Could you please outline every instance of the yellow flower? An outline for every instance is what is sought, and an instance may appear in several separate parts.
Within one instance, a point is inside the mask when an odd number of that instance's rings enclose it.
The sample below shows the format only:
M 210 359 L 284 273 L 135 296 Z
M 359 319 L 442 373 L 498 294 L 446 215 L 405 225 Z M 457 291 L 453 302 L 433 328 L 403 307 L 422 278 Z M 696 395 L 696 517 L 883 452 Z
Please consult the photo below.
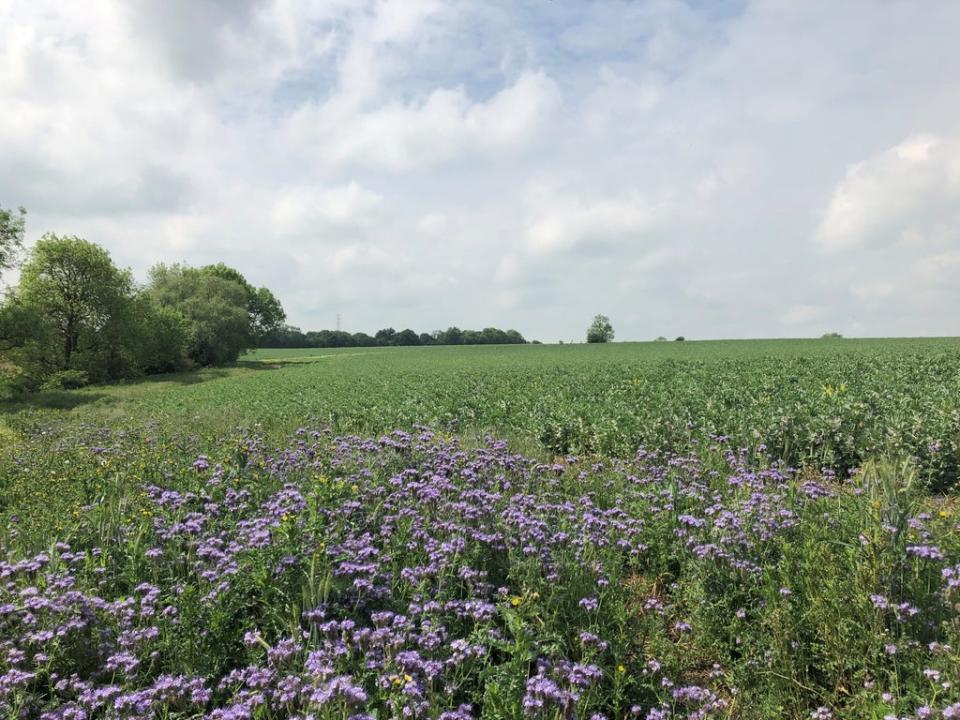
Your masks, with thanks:
M 521 604 L 522 600 L 523 599 L 519 596 L 515 596 L 511 598 L 510 602 L 513 607 L 517 607 Z
M 617 667 L 617 672 L 623 675 L 626 671 L 625 665 L 619 664 Z

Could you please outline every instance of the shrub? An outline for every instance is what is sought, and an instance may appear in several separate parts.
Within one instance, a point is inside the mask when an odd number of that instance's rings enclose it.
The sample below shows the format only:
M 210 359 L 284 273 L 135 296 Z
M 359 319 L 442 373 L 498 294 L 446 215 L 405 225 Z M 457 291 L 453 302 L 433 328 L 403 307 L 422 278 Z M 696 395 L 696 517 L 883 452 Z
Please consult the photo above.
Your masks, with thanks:
M 60 390 L 77 389 L 87 385 L 90 383 L 88 372 L 80 370 L 63 370 L 55 373 L 48 377 L 41 387 L 45 390 Z

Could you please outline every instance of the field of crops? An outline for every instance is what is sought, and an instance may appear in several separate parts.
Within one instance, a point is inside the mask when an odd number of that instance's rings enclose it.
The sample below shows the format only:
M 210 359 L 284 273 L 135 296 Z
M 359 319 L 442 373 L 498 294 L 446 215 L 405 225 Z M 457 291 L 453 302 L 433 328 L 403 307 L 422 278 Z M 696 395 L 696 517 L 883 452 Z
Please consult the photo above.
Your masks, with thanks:
M 491 431 L 554 455 L 569 453 L 629 456 L 639 447 L 684 451 L 719 434 L 730 438 L 732 444 L 796 466 L 828 467 L 842 473 L 877 455 L 918 458 L 925 478 L 939 488 L 956 481 L 960 456 L 960 339 L 930 340 L 749 341 L 547 346 L 451 347 L 257 351 L 241 368 L 183 375 L 174 379 L 91 389 L 48 397 L 46 403 L 76 408 L 70 413 L 26 406 L 8 408 L 7 426 L 51 437 L 89 425 L 133 430 L 150 425 L 154 432 L 192 433 L 212 439 L 237 427 L 254 428 L 279 442 L 304 423 L 346 433 L 376 433 L 419 423 L 446 432 Z
M 960 340 L 930 340 L 766 341 L 547 346 L 257 351 L 238 366 L 135 383 L 46 393 L 0 411 L 0 716 L 33 718 L 570 718 L 960 718 L 960 539 L 955 494 L 960 454 Z

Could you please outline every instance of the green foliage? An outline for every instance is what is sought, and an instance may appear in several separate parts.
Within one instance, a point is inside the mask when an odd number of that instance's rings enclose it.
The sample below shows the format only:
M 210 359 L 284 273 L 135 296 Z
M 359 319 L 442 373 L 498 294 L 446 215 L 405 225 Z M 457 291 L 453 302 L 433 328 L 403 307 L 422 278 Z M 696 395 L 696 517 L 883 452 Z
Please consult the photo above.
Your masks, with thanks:
M 68 390 L 81 388 L 89 384 L 90 380 L 88 373 L 81 370 L 63 370 L 54 373 L 45 379 L 41 389 L 48 390 Z
M 202 272 L 239 284 L 244 290 L 246 294 L 246 307 L 249 319 L 249 331 L 255 345 L 259 344 L 262 339 L 279 329 L 287 318 L 280 302 L 269 289 L 264 287 L 254 288 L 239 271 L 222 263 L 201 267 Z
M 505 330 L 489 327 L 480 331 L 464 330 L 454 327 L 429 333 L 417 333 L 409 328 L 398 332 L 392 328 L 381 329 L 372 337 L 364 333 L 352 333 L 336 330 L 311 331 L 304 333 L 298 328 L 286 325 L 282 325 L 258 339 L 260 347 L 281 348 L 325 348 L 390 346 L 523 344 L 527 342 L 519 332 L 513 329 Z
M 587 331 L 586 340 L 589 343 L 606 343 L 614 340 L 614 330 L 608 317 L 603 315 L 596 315 L 593 320 Z
M 34 306 L 26 304 L 13 292 L 0 304 L 0 352 L 7 353 L 24 345 L 31 340 L 40 337 L 45 324 L 46 318 L 42 315 L 40 309 Z
M 137 298 L 137 309 L 140 322 L 137 330 L 140 336 L 140 365 L 147 374 L 174 372 L 184 369 L 186 365 L 190 343 L 190 326 L 186 317 L 176 308 L 159 305 L 149 295 L 145 294 Z
M 0 399 L 10 399 L 37 389 L 46 373 L 55 371 L 59 354 L 53 335 L 52 325 L 39 309 L 25 304 L 14 294 L 10 294 L 0 305 Z
M 419 423 L 450 431 L 492 428 L 555 454 L 584 453 L 630 456 L 640 446 L 679 450 L 696 441 L 707 447 L 713 436 L 728 436 L 733 446 L 749 448 L 752 454 L 782 458 L 793 466 L 830 467 L 842 473 L 879 454 L 917 457 L 923 485 L 942 490 L 955 484 L 960 470 L 960 340 L 850 340 L 837 344 L 814 341 L 757 341 L 500 346 L 463 349 L 429 347 L 297 350 L 260 350 L 243 358 L 245 366 L 225 375 L 215 370 L 173 384 L 95 389 L 102 401 L 84 408 L 87 423 L 121 411 L 130 423 L 158 415 L 197 432 L 221 432 L 258 423 L 280 436 L 295 429 L 309 417 L 340 432 L 372 432 Z
M 0 402 L 13 400 L 35 388 L 35 384 L 22 367 L 9 360 L 0 359 Z
M 279 302 L 267 288 L 253 288 L 239 272 L 220 263 L 200 269 L 160 265 L 152 270 L 150 284 L 145 292 L 135 289 L 130 271 L 117 269 L 104 248 L 77 237 L 47 234 L 37 242 L 22 270 L 20 283 L 0 305 L 0 397 L 8 398 L 43 387 L 62 388 L 59 372 L 74 369 L 94 382 L 181 370 L 190 364 L 213 365 L 235 361 L 241 352 L 281 326 L 285 315 Z M 8 266 L 22 238 L 23 220 L 0 208 L 0 266 Z
M 160 264 L 151 269 L 148 293 L 159 306 L 174 310 L 182 315 L 189 325 L 188 357 L 199 366 L 216 365 L 235 361 L 241 352 L 254 344 L 248 308 L 249 295 L 246 287 L 233 277 L 232 271 L 224 266 L 213 266 L 205 270 L 179 265 L 168 266 Z
M 96 355 L 110 344 L 108 339 L 119 332 L 118 326 L 123 320 L 132 291 L 132 279 L 130 273 L 115 267 L 107 251 L 99 246 L 77 237 L 46 234 L 37 243 L 23 267 L 17 295 L 24 305 L 33 309 L 48 322 L 59 345 L 59 357 L 56 366 L 64 370 L 88 359 L 75 357 L 77 353 Z

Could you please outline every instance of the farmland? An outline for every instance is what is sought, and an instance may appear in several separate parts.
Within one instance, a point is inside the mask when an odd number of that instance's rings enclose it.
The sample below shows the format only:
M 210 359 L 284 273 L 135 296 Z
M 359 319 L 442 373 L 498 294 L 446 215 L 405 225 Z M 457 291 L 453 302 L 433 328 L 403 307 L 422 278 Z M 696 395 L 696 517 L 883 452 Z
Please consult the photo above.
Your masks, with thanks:
M 753 341 L 256 351 L 232 367 L 69 391 L 51 391 L 0 407 L 0 578 L 0 706 L 6 715 L 61 717 L 516 717 L 960 717 L 960 692 L 952 683 L 960 668 L 960 551 L 954 495 L 960 460 L 960 340 L 901 340 Z

